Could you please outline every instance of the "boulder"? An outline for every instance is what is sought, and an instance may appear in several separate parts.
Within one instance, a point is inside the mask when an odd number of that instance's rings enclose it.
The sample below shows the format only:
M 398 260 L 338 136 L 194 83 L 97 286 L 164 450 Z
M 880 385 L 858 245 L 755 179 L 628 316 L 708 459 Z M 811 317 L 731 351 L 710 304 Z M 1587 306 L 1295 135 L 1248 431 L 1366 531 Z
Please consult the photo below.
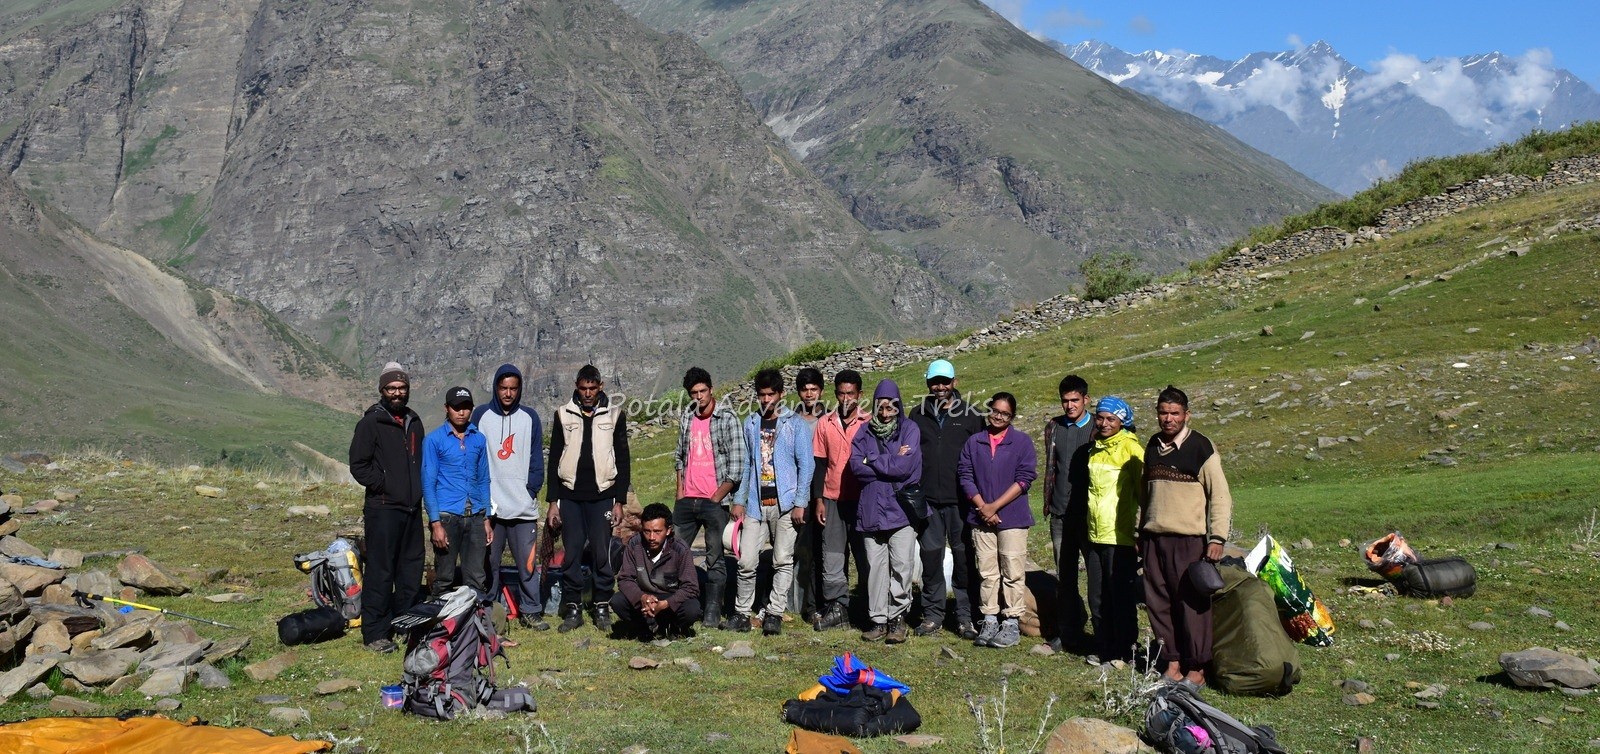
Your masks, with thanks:
M 1067 720 L 1054 730 L 1045 743 L 1044 754 L 1143 754 L 1156 752 L 1141 741 L 1135 731 L 1100 719 L 1079 717 Z
M 315 693 L 323 696 L 335 694 L 360 688 L 360 682 L 349 678 L 337 678 L 326 681 L 317 684 L 314 689 Z
M 1519 652 L 1501 653 L 1499 663 L 1517 686 L 1527 688 L 1551 688 L 1562 687 L 1576 689 L 1590 688 L 1600 684 L 1600 675 L 1584 660 L 1575 656 L 1541 647 L 1535 647 Z
M 16 517 L 4 516 L 0 518 L 0 536 L 11 535 L 20 530 L 21 526 L 21 522 Z
M 90 648 L 101 651 L 126 647 L 133 647 L 141 649 L 150 646 L 153 642 L 151 635 L 150 626 L 148 622 L 141 621 L 129 623 L 105 633 L 91 642 Z
M 155 623 L 152 627 L 152 633 L 158 643 L 164 644 L 177 643 L 198 643 L 203 642 L 209 647 L 211 642 L 200 637 L 188 621 L 179 619 L 180 620 L 162 620 Z
M 119 695 L 135 688 L 140 684 L 140 677 L 135 675 L 125 675 L 100 689 L 100 693 L 107 696 L 114 696 Z
M 148 680 L 138 688 L 139 693 L 149 697 L 156 697 L 175 696 L 183 693 L 187 686 L 189 675 L 188 669 L 184 667 L 169 667 L 157 670 L 151 674 Z
M 114 594 L 121 586 L 105 571 L 96 569 L 72 574 L 65 578 L 63 584 L 75 590 L 94 594 L 107 595 Z
M 242 635 L 237 635 L 215 643 L 201 656 L 201 662 L 209 665 L 236 656 L 250 646 L 250 637 Z
M 57 660 L 49 657 L 37 657 L 28 659 L 16 667 L 0 675 L 0 704 L 3 704 L 16 694 L 38 682 L 57 666 Z
M 180 581 L 165 568 L 142 555 L 132 553 L 118 563 L 116 577 L 122 584 L 142 589 L 151 594 L 160 595 L 180 595 L 189 591 L 189 587 Z
M 69 569 L 80 567 L 84 559 L 84 555 L 81 551 L 70 548 L 56 547 L 48 554 L 47 559 L 56 562 Z
M 61 583 L 47 585 L 38 597 L 39 601 L 46 604 L 65 605 L 78 605 L 77 600 L 70 588 Z
M 139 656 L 138 650 L 127 648 L 119 648 L 68 660 L 60 665 L 63 672 L 88 686 L 96 686 L 108 683 L 125 675 Z
M 25 596 L 38 596 L 48 585 L 61 582 L 65 577 L 65 571 L 20 564 L 7 561 L 0 561 L 0 578 L 12 584 Z
M 191 665 L 197 663 L 211 643 L 203 639 L 201 642 L 187 643 L 160 643 L 146 651 L 139 665 L 140 672 L 147 672 Z
M 288 727 L 294 727 L 302 723 L 310 723 L 309 713 L 305 709 L 286 707 L 275 707 L 268 711 L 268 717 L 275 722 Z
M 231 687 L 231 681 L 225 673 L 210 665 L 202 664 L 195 667 L 195 679 L 201 688 L 212 690 L 226 689 Z
M 221 498 L 227 493 L 224 488 L 206 485 L 198 485 L 193 488 L 195 494 L 202 497 L 213 498 Z
M 49 621 L 38 627 L 34 632 L 26 653 L 32 655 L 70 652 L 72 646 L 71 635 L 62 621 Z
M 8 619 L 4 624 L 5 628 L 0 631 L 0 657 L 11 656 L 19 645 L 28 640 L 37 626 L 37 620 L 30 614 L 24 613 L 20 618 Z
M 265 682 L 276 678 L 293 665 L 297 658 L 296 654 L 292 651 L 283 653 L 262 661 L 248 665 L 244 669 L 245 673 L 253 680 L 257 682 Z
M 100 705 L 89 701 L 63 695 L 52 698 L 48 704 L 50 710 L 72 715 L 93 715 L 100 711 Z
M 45 559 L 45 553 L 37 547 L 14 535 L 0 536 L 0 555 L 19 558 L 30 557 Z

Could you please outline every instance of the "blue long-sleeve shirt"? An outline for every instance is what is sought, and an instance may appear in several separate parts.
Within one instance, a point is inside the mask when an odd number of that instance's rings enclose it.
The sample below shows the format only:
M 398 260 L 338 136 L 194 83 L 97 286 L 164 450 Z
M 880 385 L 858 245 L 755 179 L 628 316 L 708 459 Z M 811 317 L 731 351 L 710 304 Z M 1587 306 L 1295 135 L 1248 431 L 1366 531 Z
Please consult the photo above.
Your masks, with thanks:
M 457 438 L 448 423 L 427 434 L 424 440 L 422 474 L 424 503 L 430 522 L 438 521 L 442 512 L 457 515 L 487 514 L 490 506 L 490 482 L 486 440 L 475 424 L 469 423 L 463 435 Z

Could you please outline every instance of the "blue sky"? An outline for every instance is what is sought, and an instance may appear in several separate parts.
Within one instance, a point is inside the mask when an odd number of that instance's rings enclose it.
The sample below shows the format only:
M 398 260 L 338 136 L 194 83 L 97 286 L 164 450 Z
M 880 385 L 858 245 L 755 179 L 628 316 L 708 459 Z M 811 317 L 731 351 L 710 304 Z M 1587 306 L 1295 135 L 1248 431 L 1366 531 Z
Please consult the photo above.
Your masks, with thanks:
M 1422 58 L 1453 57 L 1495 51 L 1519 56 L 1533 49 L 1549 50 L 1555 67 L 1566 68 L 1592 85 L 1600 85 L 1600 45 L 1594 42 L 1600 30 L 1600 3 L 1589 0 L 1524 0 L 1520 2 L 1465 0 L 1446 2 L 1348 0 L 1344 2 L 1259 3 L 1152 0 L 983 0 L 1022 28 L 1071 44 L 1092 38 L 1102 40 L 1128 51 L 1179 50 L 1233 59 L 1252 52 L 1284 50 L 1324 39 L 1352 63 L 1370 71 L 1376 62 L 1396 53 Z

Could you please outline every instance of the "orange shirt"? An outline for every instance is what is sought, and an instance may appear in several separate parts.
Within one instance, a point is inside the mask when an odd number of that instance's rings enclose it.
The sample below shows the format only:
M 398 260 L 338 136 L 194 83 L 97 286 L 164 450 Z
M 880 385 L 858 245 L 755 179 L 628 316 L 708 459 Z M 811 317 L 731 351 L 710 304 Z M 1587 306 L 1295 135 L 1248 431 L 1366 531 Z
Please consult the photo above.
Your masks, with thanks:
M 859 499 L 860 491 L 859 482 L 853 474 L 846 473 L 854 437 L 869 420 L 868 412 L 858 409 L 855 419 L 847 429 L 841 421 L 837 410 L 830 411 L 818 420 L 813 434 L 813 456 L 826 459 L 823 489 L 823 497 L 827 499 L 853 501 Z

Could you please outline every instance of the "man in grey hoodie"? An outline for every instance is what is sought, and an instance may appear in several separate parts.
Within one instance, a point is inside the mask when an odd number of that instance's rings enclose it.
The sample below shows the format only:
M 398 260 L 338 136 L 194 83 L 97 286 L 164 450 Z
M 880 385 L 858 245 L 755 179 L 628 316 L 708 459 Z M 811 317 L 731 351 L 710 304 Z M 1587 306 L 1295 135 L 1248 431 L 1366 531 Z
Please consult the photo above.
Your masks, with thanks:
M 542 426 L 538 414 L 530 407 L 521 405 L 522 374 L 513 364 L 500 365 L 494 376 L 492 399 L 476 409 L 470 418 L 487 440 L 490 477 L 490 520 L 493 532 L 489 553 L 489 582 L 491 595 L 501 590 L 500 566 L 508 544 L 517 570 L 517 579 L 511 593 L 521 626 L 546 631 L 535 557 L 540 512 L 537 497 L 544 480 Z

